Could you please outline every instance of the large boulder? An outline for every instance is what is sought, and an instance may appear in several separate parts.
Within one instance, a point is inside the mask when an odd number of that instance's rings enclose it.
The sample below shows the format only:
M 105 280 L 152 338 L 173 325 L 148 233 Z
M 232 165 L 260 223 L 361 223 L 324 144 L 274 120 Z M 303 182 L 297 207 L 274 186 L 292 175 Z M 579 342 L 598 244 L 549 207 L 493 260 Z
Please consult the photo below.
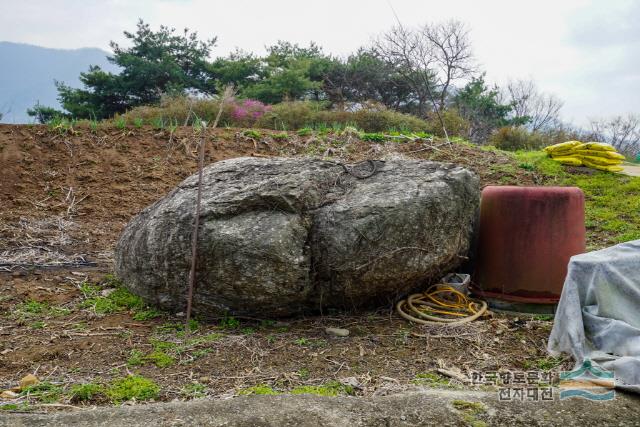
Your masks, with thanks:
M 251 316 L 285 316 L 328 308 L 361 308 L 387 303 L 458 266 L 468 253 L 479 201 L 479 181 L 473 173 L 463 168 L 434 162 L 414 160 L 370 161 L 353 166 L 310 158 L 236 158 L 218 162 L 204 168 L 195 294 L 193 301 L 194 312 L 204 317 L 227 313 Z M 116 246 L 116 273 L 129 289 L 149 303 L 171 311 L 181 311 L 185 309 L 197 188 L 197 174 L 188 178 L 164 198 L 145 209 L 127 225 Z

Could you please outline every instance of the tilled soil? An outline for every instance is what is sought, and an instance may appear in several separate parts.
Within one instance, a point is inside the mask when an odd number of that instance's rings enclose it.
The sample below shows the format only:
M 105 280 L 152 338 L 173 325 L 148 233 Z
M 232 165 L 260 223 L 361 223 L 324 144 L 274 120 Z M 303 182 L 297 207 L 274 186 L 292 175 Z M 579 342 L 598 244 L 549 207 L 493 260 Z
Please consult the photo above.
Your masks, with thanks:
M 231 396 L 257 385 L 267 385 L 275 391 L 289 391 L 303 385 L 319 386 L 335 380 L 354 386 L 352 392 L 359 395 L 385 394 L 419 385 L 459 386 L 455 376 L 420 377 L 437 370 L 467 375 L 470 371 L 552 369 L 569 361 L 548 358 L 544 347 L 552 323 L 544 319 L 521 319 L 496 315 L 457 329 L 417 327 L 400 319 L 389 306 L 376 312 L 355 314 L 327 313 L 318 316 L 274 322 L 263 319 L 220 319 L 219 324 L 192 324 L 193 331 L 184 331 L 184 318 L 162 314 L 148 320 L 139 309 L 118 308 L 101 314 L 90 298 L 107 297 L 116 284 L 110 276 L 113 247 L 122 228 L 133 215 L 162 196 L 196 170 L 196 148 L 201 136 L 191 128 L 179 128 L 173 131 L 147 128 L 51 129 L 45 126 L 0 126 L 0 390 L 11 388 L 29 372 L 59 388 L 57 396 L 20 396 L 16 402 L 49 409 L 110 403 L 100 396 L 82 403 L 74 400 L 69 392 L 74 385 L 91 382 L 105 384 L 134 372 L 151 379 L 160 386 L 159 400 L 186 399 L 204 395 Z M 206 163 L 239 156 L 276 156 L 315 155 L 345 162 L 402 156 L 459 163 L 477 172 L 483 184 L 544 185 L 543 177 L 518 166 L 506 155 L 461 144 L 444 145 L 440 142 L 364 142 L 347 135 L 280 136 L 267 130 L 256 136 L 241 129 L 220 129 L 207 135 Z M 349 337 L 327 335 L 325 327 L 349 328 Z M 162 360 L 149 355 L 160 353 L 169 357 Z

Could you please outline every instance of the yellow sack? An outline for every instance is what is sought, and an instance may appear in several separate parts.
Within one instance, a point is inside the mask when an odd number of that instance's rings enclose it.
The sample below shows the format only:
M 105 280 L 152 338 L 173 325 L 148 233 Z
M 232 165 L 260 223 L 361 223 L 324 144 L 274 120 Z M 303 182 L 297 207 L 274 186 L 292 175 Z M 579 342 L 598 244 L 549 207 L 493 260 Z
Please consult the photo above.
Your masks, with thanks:
M 551 153 L 557 151 L 563 151 L 572 149 L 582 144 L 580 141 L 569 141 L 561 143 L 545 147 L 544 149 L 547 153 Z
M 574 150 L 562 150 L 560 151 L 555 151 L 548 153 L 549 156 L 554 157 L 565 157 L 570 156 L 575 154 Z
M 553 160 L 558 162 L 564 165 L 579 166 L 583 165 L 582 164 L 582 160 L 580 158 L 576 157 L 553 157 Z
M 624 156 L 614 151 L 603 151 L 583 149 L 575 150 L 575 153 L 581 156 L 591 156 L 608 158 L 613 159 L 625 160 Z
M 584 165 L 595 169 L 612 172 L 618 172 L 623 170 L 624 169 L 620 166 L 616 165 L 611 165 L 607 166 L 595 164 L 585 159 L 583 161 Z
M 601 151 L 616 151 L 616 149 L 611 145 L 606 143 L 594 142 L 587 142 L 576 148 L 577 149 L 585 149 Z
M 587 156 L 578 156 L 583 160 L 585 160 L 591 163 L 592 163 L 605 166 L 616 165 L 622 163 L 622 160 L 618 159 L 614 159 L 605 157 Z

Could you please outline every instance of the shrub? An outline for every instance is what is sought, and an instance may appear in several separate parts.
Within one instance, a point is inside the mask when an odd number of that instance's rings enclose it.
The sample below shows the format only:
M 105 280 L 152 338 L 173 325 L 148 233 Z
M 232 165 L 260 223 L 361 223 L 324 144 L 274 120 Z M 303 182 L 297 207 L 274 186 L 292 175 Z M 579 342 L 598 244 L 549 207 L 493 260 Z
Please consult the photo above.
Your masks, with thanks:
M 496 130 L 491 136 L 489 140 L 490 143 L 500 149 L 512 151 L 521 150 L 532 150 L 539 149 L 549 144 L 549 139 L 542 134 L 537 132 L 531 132 L 524 128 L 520 127 L 503 127 Z
M 121 116 L 128 122 L 135 123 L 137 119 L 150 124 L 155 128 L 160 129 L 174 125 L 192 125 L 198 120 L 204 120 L 208 122 L 212 122 L 218 113 L 219 101 L 208 99 L 199 99 L 182 96 L 164 96 L 159 105 L 153 106 L 142 106 L 134 108 Z M 221 123 L 231 123 L 232 119 L 231 115 L 234 110 L 234 105 L 228 103 L 224 108 L 221 117 Z
M 229 102 L 223 109 L 220 124 L 238 127 L 251 127 L 280 130 L 294 130 L 306 128 L 332 130 L 341 129 L 347 126 L 353 126 L 368 132 L 379 132 L 394 129 L 402 131 L 426 131 L 429 127 L 427 122 L 414 116 L 380 108 L 365 108 L 355 111 L 329 110 L 324 102 L 302 101 L 284 102 L 270 106 L 254 100 L 246 99 Z M 159 106 L 141 106 L 133 109 L 121 116 L 128 123 L 140 123 L 140 121 L 151 124 L 156 128 L 165 128 L 169 123 L 184 124 L 193 124 L 196 118 L 207 121 L 213 121 L 218 111 L 219 101 L 208 99 L 196 99 L 185 97 L 164 97 Z M 119 123 L 120 118 L 116 117 L 114 122 Z
M 255 125 L 258 127 L 281 130 L 294 129 L 300 129 L 306 126 L 314 123 L 317 116 L 323 109 L 322 104 L 313 102 L 297 101 L 285 102 L 273 105 L 271 110 L 259 119 Z
M 448 109 L 440 113 L 446 129 L 449 136 L 457 136 L 465 138 L 469 138 L 470 125 L 469 121 L 464 118 L 454 109 Z M 439 117 L 434 113 L 429 113 L 427 120 L 427 126 L 429 130 L 439 137 L 445 137 Z
M 272 107 L 268 105 L 266 105 L 259 101 L 250 99 L 243 100 L 236 100 L 231 105 L 231 120 L 234 125 L 240 127 L 251 127 L 266 113 L 270 111 Z
M 55 119 L 69 118 L 69 115 L 61 111 L 51 107 L 41 105 L 38 101 L 32 108 L 27 109 L 27 115 L 34 118 L 37 123 L 46 124 L 50 123 Z M 0 114 L 0 119 L 2 118 L 2 114 Z

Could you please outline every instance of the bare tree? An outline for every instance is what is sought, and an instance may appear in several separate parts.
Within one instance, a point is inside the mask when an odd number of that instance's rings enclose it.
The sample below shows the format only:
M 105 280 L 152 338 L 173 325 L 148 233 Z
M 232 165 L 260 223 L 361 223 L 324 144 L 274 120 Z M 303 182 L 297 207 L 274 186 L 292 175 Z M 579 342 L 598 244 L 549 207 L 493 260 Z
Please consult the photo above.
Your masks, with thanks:
M 505 97 L 507 102 L 513 106 L 512 113 L 516 119 L 529 118 L 528 126 L 531 131 L 539 131 L 553 125 L 559 121 L 559 113 L 563 105 L 562 101 L 553 95 L 541 93 L 539 92 L 535 83 L 531 80 L 518 80 L 511 81 L 507 84 Z
M 418 32 L 398 25 L 383 34 L 374 41 L 373 51 L 377 56 L 395 69 L 403 78 L 412 89 L 417 99 L 419 115 L 424 115 L 426 103 L 430 101 L 436 102 L 432 93 L 433 77 L 433 57 L 430 47 L 423 42 Z
M 591 134 L 589 135 L 590 139 L 603 141 L 611 144 L 619 151 L 626 154 L 637 155 L 640 151 L 640 115 L 634 114 L 629 114 L 625 116 L 620 115 L 605 119 L 590 119 Z
M 435 66 L 433 70 L 438 86 L 438 109 L 443 111 L 449 90 L 453 82 L 467 78 L 476 72 L 477 68 L 473 57 L 469 35 L 469 31 L 465 24 L 459 21 L 451 20 L 441 23 L 424 25 L 420 30 L 423 40 L 431 46 L 431 52 Z
M 471 76 L 476 70 L 471 48 L 468 29 L 462 22 L 453 20 L 442 23 L 426 24 L 418 28 L 409 28 L 399 24 L 378 37 L 373 44 L 373 50 L 377 56 L 394 67 L 416 94 L 419 115 L 426 115 L 427 102 L 431 104 L 433 111 L 437 114 L 446 136 L 446 130 L 440 113 L 445 108 L 447 97 L 451 88 L 456 81 Z

